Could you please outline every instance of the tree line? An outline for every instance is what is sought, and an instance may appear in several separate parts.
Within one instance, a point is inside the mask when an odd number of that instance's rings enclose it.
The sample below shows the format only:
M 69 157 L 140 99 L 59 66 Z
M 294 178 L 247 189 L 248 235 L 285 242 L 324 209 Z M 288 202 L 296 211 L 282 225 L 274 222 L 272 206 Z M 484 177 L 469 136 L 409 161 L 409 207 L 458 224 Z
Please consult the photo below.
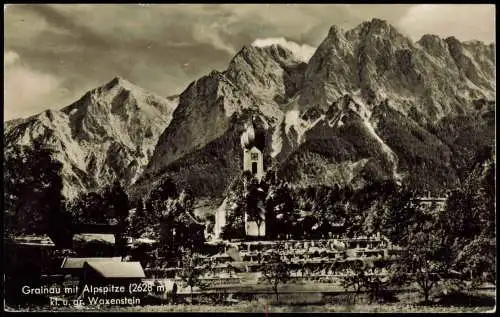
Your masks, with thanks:
M 4 237 L 26 234 L 48 234 L 58 247 L 67 248 L 72 247 L 72 237 L 82 225 L 99 224 L 113 226 L 114 234 L 118 235 L 117 243 L 127 236 L 149 238 L 160 240 L 160 244 L 169 250 L 198 246 L 204 242 L 203 227 L 193 216 L 193 199 L 188 190 L 179 190 L 170 178 L 163 179 L 155 185 L 146 197 L 137 201 L 131 201 L 120 182 L 116 181 L 98 191 L 83 193 L 70 201 L 63 197 L 62 164 L 53 158 L 50 149 L 36 142 L 33 147 L 18 145 L 9 147 L 4 153 Z M 132 214 L 128 214 L 132 208 L 136 211 Z

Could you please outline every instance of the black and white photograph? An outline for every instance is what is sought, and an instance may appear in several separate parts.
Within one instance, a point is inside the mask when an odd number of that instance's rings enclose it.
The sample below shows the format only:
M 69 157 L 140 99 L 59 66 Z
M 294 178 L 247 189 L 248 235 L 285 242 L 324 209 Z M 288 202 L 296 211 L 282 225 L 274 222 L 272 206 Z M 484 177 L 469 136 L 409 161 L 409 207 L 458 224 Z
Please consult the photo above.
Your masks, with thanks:
M 491 313 L 496 311 L 496 89 L 495 4 L 36 4 L 4 4 L 3 214 L 4 312 L 145 312 L 270 313 Z

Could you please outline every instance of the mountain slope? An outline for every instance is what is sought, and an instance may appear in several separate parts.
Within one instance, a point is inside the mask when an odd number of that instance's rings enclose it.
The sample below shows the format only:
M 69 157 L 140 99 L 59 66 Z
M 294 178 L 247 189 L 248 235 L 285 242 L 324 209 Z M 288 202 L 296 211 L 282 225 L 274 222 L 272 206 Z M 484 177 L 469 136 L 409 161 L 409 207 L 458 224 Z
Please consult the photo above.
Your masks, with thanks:
M 227 131 L 230 118 L 233 114 L 251 108 L 257 108 L 267 117 L 277 120 L 283 115 L 280 107 L 299 87 L 302 79 L 301 75 L 305 65 L 289 51 L 279 46 L 263 47 L 244 47 L 231 61 L 226 71 L 222 72 L 214 71 L 189 85 L 180 96 L 179 105 L 174 114 L 174 119 L 169 127 L 161 136 L 152 159 L 148 167 L 148 172 L 155 173 L 182 156 L 201 148 L 210 142 L 220 137 Z
M 127 186 L 134 182 L 149 160 L 160 134 L 171 121 L 173 112 L 177 105 L 176 98 L 167 99 L 151 94 L 121 78 L 116 77 L 104 86 L 91 90 L 76 102 L 58 111 L 48 110 L 34 116 L 6 124 L 4 139 L 7 148 L 18 145 L 32 145 L 36 140 L 50 147 L 54 157 L 63 164 L 64 195 L 68 198 L 74 198 L 79 192 L 99 189 L 117 179 Z

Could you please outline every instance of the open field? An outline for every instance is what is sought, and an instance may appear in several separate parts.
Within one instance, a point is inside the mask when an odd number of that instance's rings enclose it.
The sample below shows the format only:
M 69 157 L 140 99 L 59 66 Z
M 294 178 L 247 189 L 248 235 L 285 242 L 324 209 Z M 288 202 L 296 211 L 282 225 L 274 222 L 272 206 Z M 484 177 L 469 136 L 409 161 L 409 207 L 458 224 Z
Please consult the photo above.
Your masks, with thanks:
M 338 295 L 328 295 L 320 293 L 282 294 L 277 303 L 273 294 L 262 294 L 251 300 L 241 302 L 232 305 L 208 304 L 210 300 L 206 298 L 199 304 L 176 304 L 129 306 L 117 306 L 113 307 L 105 306 L 89 306 L 76 309 L 72 307 L 37 307 L 21 309 L 20 311 L 81 311 L 94 312 L 98 311 L 137 312 L 260 312 L 264 313 L 307 312 L 414 312 L 431 313 L 478 312 L 493 312 L 495 308 L 495 290 L 481 291 L 469 298 L 450 297 L 439 300 L 435 299 L 432 303 L 425 305 L 421 304 L 421 297 L 416 293 L 408 292 L 398 295 L 399 302 L 378 304 L 374 303 L 369 304 L 363 296 L 358 297 L 355 304 L 345 304 L 351 302 L 348 294 Z
M 131 312 L 262 312 L 277 313 L 292 312 L 411 312 L 434 313 L 447 312 L 445 313 L 462 312 L 490 312 L 494 311 L 494 307 L 457 307 L 427 306 L 411 305 L 402 303 L 394 304 L 367 304 L 345 305 L 331 305 L 333 304 L 300 306 L 290 305 L 266 305 L 262 303 L 254 302 L 250 302 L 227 306 L 201 305 L 173 305 L 118 307 L 114 308 L 106 307 L 99 308 L 95 307 L 81 311 L 108 311 Z M 74 309 L 63 309 L 61 308 L 53 311 L 79 311 Z M 34 309 L 32 310 L 20 310 L 23 311 L 40 311 L 40 309 Z
M 125 309 L 121 311 L 136 311 L 159 312 L 250 312 L 265 312 L 274 313 L 297 312 L 483 312 L 492 311 L 493 307 L 455 307 L 423 306 L 399 304 L 394 304 L 390 305 L 386 304 L 378 305 L 375 304 L 371 305 L 365 304 L 344 306 L 327 304 L 325 305 L 309 305 L 305 306 L 285 305 L 273 305 L 269 306 L 259 303 L 251 302 L 227 307 L 204 305 L 182 305 L 181 307 L 169 306 L 148 306 L 137 309 L 139 307 L 133 307 L 129 310 Z

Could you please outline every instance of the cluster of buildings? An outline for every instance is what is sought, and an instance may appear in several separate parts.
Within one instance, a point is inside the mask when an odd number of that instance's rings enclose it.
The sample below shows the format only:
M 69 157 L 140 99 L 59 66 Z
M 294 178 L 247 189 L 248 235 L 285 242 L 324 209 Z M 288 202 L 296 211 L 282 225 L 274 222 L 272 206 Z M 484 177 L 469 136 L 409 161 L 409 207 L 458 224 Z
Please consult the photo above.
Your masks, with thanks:
M 110 249 L 94 249 L 95 253 L 91 256 L 85 257 L 78 256 L 74 249 L 56 249 L 55 245 L 47 235 L 26 235 L 14 237 L 6 240 L 5 246 L 8 251 L 7 261 L 11 267 L 18 265 L 40 273 L 40 282 L 50 285 L 54 283 L 68 287 L 82 285 L 98 285 L 111 284 L 120 285 L 140 281 L 146 277 L 141 263 L 137 261 L 128 261 L 123 257 L 110 255 L 114 246 L 114 234 L 84 234 L 75 236 L 76 250 L 84 249 L 82 240 L 89 242 L 97 241 L 106 242 L 99 246 L 108 246 Z
M 332 281 L 339 277 L 348 273 L 348 269 L 357 261 L 371 264 L 374 269 L 382 269 L 388 263 L 396 259 L 401 249 L 390 244 L 388 240 L 380 236 L 367 237 L 312 240 L 261 241 L 213 242 L 208 244 L 214 247 L 211 254 L 199 254 L 199 268 L 203 273 L 203 278 L 215 280 L 219 283 L 225 284 L 258 283 L 263 282 L 262 269 L 265 264 L 269 262 L 275 254 L 279 254 L 281 260 L 289 265 L 293 277 L 299 279 L 313 279 L 321 277 L 328 278 Z M 162 268 L 146 268 L 146 274 L 152 278 L 162 278 L 179 279 L 180 267 L 166 267 Z
M 320 240 L 228 241 L 208 242 L 204 251 L 198 254 L 199 261 L 198 268 L 203 274 L 199 277 L 213 287 L 241 285 L 255 285 L 265 283 L 265 278 L 262 274 L 263 265 L 269 262 L 272 255 L 278 253 L 283 261 L 289 264 L 292 278 L 298 281 L 304 281 L 326 283 L 335 283 L 340 281 L 342 276 L 347 275 L 354 262 L 359 261 L 372 263 L 376 274 L 383 274 L 384 265 L 394 259 L 401 250 L 391 245 L 384 237 L 378 236 L 367 237 L 326 239 Z M 15 242 L 18 248 L 25 248 L 26 252 L 22 254 L 39 263 L 45 263 L 44 268 L 40 270 L 42 283 L 48 285 L 55 283 L 65 288 L 76 287 L 81 291 L 85 285 L 127 285 L 132 283 L 160 281 L 166 291 L 175 283 L 183 285 L 180 276 L 181 270 L 181 262 L 168 259 L 162 262 L 160 258 L 156 258 L 156 262 L 152 263 L 145 261 L 130 261 L 129 257 L 106 255 L 82 256 L 75 250 L 57 250 L 48 236 L 32 236 L 30 237 L 18 237 Z M 89 235 L 79 236 L 74 240 L 79 241 L 85 237 L 89 239 L 108 239 L 112 243 L 110 236 Z

